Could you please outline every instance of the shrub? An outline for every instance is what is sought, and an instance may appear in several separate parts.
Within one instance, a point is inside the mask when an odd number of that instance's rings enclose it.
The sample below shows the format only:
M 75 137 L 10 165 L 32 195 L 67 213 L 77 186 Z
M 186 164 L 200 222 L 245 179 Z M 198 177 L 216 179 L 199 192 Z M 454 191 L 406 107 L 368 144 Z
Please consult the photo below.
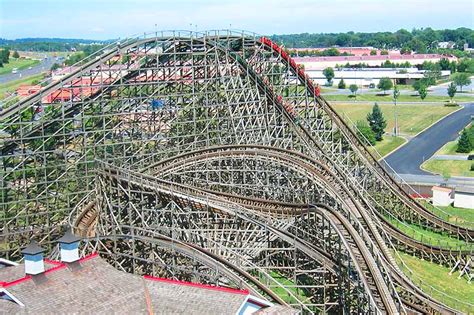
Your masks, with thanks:
M 346 85 L 343 79 L 341 79 L 338 84 L 338 89 L 345 89 L 346 87 Z
M 362 143 L 366 145 L 374 145 L 376 142 L 375 134 L 370 127 L 365 121 L 357 121 L 356 125 L 357 129 L 357 134 Z
M 471 150 L 471 142 L 469 138 L 469 133 L 467 129 L 465 128 L 461 134 L 461 136 L 459 140 L 458 141 L 456 152 L 463 153 L 469 153 Z

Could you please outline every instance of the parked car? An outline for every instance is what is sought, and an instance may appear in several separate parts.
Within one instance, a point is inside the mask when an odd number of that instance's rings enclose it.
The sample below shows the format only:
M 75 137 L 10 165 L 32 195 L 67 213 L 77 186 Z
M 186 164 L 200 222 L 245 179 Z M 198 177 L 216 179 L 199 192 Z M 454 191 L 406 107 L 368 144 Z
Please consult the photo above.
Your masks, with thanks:
M 12 70 L 12 74 L 15 74 L 19 71 L 18 70 L 17 68 L 13 68 Z
M 474 154 L 470 154 L 472 155 L 468 155 L 468 160 L 474 160 Z
M 375 88 L 375 84 L 374 83 L 370 83 L 368 87 L 372 89 Z

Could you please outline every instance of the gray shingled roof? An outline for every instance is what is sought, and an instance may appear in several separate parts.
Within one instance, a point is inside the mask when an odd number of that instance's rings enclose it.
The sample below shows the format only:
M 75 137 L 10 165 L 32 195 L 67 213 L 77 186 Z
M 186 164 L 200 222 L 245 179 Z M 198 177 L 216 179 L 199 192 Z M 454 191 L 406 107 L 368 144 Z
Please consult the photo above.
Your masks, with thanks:
M 153 310 L 155 314 L 176 314 L 180 313 L 207 314 L 230 314 L 235 313 L 246 299 L 247 294 L 237 293 L 158 281 L 146 280 L 142 277 L 118 271 L 99 257 L 96 257 L 86 261 L 73 263 L 65 267 L 40 275 L 34 276 L 30 279 L 6 288 L 10 293 L 23 303 L 26 307 L 21 307 L 11 302 L 3 301 L 0 305 L 0 314 L 7 313 L 34 314 L 55 313 L 86 313 L 90 314 L 105 313 L 131 314 L 142 313 L 147 313 L 146 290 L 148 292 Z M 0 281 L 8 282 L 19 276 L 24 277 L 24 265 L 19 265 L 5 268 L 0 270 Z M 46 269 L 52 268 L 48 263 Z
M 22 254 L 33 255 L 35 255 L 44 252 L 45 250 L 39 246 L 37 242 L 34 239 L 26 248 L 21 251 Z
M 69 244 L 78 242 L 82 239 L 74 235 L 71 231 L 72 230 L 67 230 L 65 234 L 60 238 L 59 237 L 58 242 L 63 243 Z

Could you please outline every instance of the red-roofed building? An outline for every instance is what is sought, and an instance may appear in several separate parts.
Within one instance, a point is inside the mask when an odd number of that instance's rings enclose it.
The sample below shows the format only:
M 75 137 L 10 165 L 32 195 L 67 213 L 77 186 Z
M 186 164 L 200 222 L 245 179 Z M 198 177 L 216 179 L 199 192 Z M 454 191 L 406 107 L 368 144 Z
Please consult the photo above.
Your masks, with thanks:
M 346 53 L 350 55 L 357 56 L 369 56 L 371 52 L 371 51 L 375 50 L 377 55 L 381 55 L 382 50 L 374 48 L 375 47 L 330 47 L 326 48 L 293 48 L 289 50 L 295 51 L 298 53 L 306 51 L 324 51 L 328 49 L 334 48 L 336 49 L 342 54 Z M 389 50 L 387 51 L 389 55 L 400 55 L 400 51 L 398 50 Z
M 24 98 L 36 93 L 40 91 L 41 90 L 41 86 L 39 85 L 22 85 L 18 87 L 16 91 L 17 95 L 21 98 Z
M 35 275 L 25 274 L 25 268 L 23 264 L 4 264 L 0 271 L 0 313 L 11 314 L 23 313 L 38 314 L 53 313 L 62 314 L 66 313 L 87 314 L 113 313 L 120 314 L 154 313 L 167 314 L 251 314 L 264 308 L 271 308 L 274 304 L 250 294 L 248 290 L 243 290 L 146 276 L 142 277 L 120 271 L 114 268 L 96 254 L 92 254 L 74 262 L 68 263 L 44 259 L 44 272 Z M 281 314 L 297 314 L 295 310 L 284 306 Z

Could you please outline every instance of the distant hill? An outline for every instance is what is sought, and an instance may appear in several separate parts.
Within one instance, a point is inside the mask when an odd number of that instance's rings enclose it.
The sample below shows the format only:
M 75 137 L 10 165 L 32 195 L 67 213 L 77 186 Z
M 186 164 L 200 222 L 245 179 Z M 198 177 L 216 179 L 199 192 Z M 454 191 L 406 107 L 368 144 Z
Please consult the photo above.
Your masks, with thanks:
M 109 40 L 96 40 L 84 39 L 62 38 L 22 38 L 10 40 L 8 39 L 0 38 L 0 45 L 6 45 L 20 43 L 45 43 L 43 42 L 51 43 L 55 43 L 78 44 L 83 44 L 102 43 L 106 43 L 111 41 Z
M 11 50 L 26 51 L 38 51 L 42 52 L 51 51 L 64 51 L 85 50 L 85 47 L 96 46 L 100 47 L 109 43 L 114 40 L 99 40 L 83 39 L 61 38 L 23 38 L 11 40 L 7 39 L 0 38 L 0 47 L 7 47 Z M 97 50 L 97 47 L 93 49 Z

